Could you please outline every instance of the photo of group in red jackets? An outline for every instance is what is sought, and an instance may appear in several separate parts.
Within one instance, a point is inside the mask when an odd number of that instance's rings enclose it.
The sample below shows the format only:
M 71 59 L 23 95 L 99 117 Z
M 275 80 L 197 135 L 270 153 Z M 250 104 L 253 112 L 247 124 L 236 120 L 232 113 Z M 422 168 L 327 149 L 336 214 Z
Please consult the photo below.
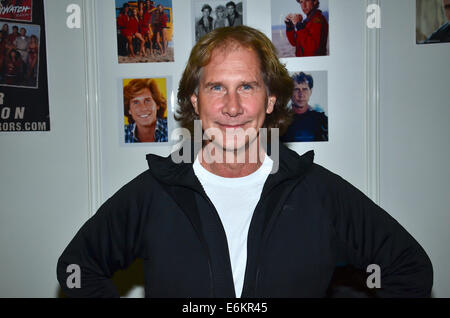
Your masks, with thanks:
M 1 22 L 0 39 L 0 86 L 12 86 L 32 88 L 37 88 L 39 53 L 39 43 L 40 25 L 21 24 Z
M 280 58 L 291 57 L 325 56 L 329 55 L 329 13 L 328 0 L 272 0 L 272 41 L 277 49 Z
M 119 63 L 137 63 L 160 62 L 174 62 L 173 40 L 173 23 L 172 0 L 162 0 L 156 1 L 144 0 L 140 1 L 116 0 L 116 15 L 117 35 Z

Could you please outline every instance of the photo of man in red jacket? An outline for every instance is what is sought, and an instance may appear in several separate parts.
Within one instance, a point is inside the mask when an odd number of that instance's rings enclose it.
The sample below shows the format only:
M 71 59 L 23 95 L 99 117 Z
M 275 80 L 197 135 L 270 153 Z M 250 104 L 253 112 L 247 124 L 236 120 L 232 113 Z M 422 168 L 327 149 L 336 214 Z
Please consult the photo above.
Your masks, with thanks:
M 329 28 L 327 20 L 319 8 L 320 4 L 319 0 L 296 0 L 300 5 L 303 12 L 306 16 L 306 19 L 300 14 L 291 13 L 287 15 L 284 21 L 286 25 L 286 35 L 290 44 L 295 47 L 295 56 L 299 57 L 308 56 L 321 56 L 328 55 L 328 50 L 327 48 Z

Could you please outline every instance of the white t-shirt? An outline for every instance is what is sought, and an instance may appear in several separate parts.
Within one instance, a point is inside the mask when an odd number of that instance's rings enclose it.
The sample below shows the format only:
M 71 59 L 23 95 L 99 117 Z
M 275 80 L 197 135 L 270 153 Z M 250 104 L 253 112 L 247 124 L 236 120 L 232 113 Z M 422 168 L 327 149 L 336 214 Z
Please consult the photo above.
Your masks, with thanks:
M 260 198 L 264 184 L 272 169 L 273 163 L 269 156 L 265 155 L 264 161 L 258 170 L 248 176 L 237 178 L 227 178 L 216 175 L 205 169 L 200 163 L 197 158 L 193 165 L 194 172 L 202 185 L 205 192 L 215 207 L 219 215 L 226 234 L 229 251 L 236 297 L 241 297 L 247 261 L 247 243 L 248 231 L 254 210 Z

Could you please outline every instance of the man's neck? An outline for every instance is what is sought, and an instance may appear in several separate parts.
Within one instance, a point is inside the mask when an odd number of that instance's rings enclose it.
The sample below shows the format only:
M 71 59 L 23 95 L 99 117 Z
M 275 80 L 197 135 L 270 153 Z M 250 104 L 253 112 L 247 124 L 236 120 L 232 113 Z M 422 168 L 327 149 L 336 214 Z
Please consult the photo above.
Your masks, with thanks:
M 296 115 L 302 115 L 306 113 L 310 108 L 309 104 L 305 106 L 307 107 L 301 107 L 296 105 L 292 105 L 293 110 Z
M 201 157 L 200 164 L 208 171 L 216 175 L 227 178 L 235 178 L 248 176 L 259 169 L 264 161 L 265 155 L 266 155 L 263 149 L 258 145 L 260 141 L 256 140 L 250 144 L 252 145 L 247 146 L 245 150 L 239 151 L 220 151 L 224 154 L 219 158 L 222 160 L 217 160 L 219 157 L 211 155 L 211 148 L 204 147 L 201 151 Z M 211 146 L 211 143 L 207 144 Z
M 315 8 L 311 10 L 307 16 L 307 19 L 309 19 L 315 14 L 318 9 L 319 8 Z
M 136 131 L 135 129 L 136 137 L 137 137 L 139 141 L 151 142 L 155 141 L 155 137 L 156 123 L 150 126 L 139 126 L 141 127 L 136 126 Z

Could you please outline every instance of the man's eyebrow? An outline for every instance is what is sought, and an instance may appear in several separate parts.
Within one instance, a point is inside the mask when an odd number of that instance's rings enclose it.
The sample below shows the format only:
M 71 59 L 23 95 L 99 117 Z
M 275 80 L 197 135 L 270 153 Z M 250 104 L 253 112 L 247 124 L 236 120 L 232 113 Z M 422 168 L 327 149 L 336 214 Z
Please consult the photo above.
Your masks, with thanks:
M 257 86 L 257 87 L 261 86 L 259 82 L 257 81 L 241 81 L 240 85 L 248 85 Z
M 242 81 L 238 84 L 241 85 L 250 85 L 257 86 L 257 87 L 261 86 L 259 82 L 257 81 Z M 218 85 L 223 85 L 222 82 L 207 82 L 205 85 L 205 87 L 212 87 Z
M 222 83 L 220 82 L 208 82 L 204 85 L 207 87 L 212 87 L 218 85 L 222 85 Z

